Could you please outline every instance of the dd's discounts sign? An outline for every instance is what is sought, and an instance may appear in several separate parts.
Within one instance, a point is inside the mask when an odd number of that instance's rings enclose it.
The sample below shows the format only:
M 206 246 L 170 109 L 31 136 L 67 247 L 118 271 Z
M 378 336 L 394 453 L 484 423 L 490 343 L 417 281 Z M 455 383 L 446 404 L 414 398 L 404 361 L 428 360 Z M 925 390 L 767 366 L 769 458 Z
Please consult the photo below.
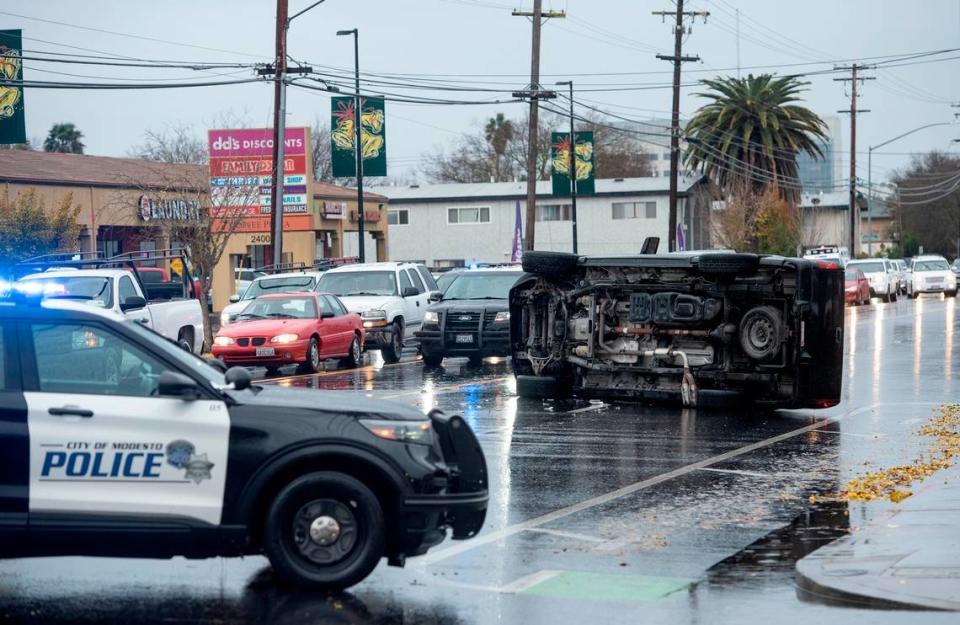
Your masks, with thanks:
M 254 129 L 210 130 L 208 136 L 211 194 L 213 209 L 242 209 L 247 216 L 236 230 L 240 232 L 271 232 L 273 129 Z M 286 128 L 285 135 L 283 173 L 283 226 L 285 231 L 313 230 L 313 221 L 309 208 L 308 177 L 312 167 L 309 128 Z

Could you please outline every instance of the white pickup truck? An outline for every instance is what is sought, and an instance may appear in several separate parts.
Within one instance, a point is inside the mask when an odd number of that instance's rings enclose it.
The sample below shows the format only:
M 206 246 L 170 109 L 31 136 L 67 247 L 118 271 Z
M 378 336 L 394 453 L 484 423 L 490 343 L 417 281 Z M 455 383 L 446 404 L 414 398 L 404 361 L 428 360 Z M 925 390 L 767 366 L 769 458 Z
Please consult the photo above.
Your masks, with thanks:
M 194 354 L 201 354 L 204 346 L 203 313 L 198 299 L 178 299 L 149 303 L 138 281 L 130 270 L 114 268 L 98 269 L 71 269 L 49 270 L 24 276 L 19 281 L 24 292 L 41 294 L 50 298 L 71 299 L 87 303 L 92 306 L 112 310 L 159 333 Z

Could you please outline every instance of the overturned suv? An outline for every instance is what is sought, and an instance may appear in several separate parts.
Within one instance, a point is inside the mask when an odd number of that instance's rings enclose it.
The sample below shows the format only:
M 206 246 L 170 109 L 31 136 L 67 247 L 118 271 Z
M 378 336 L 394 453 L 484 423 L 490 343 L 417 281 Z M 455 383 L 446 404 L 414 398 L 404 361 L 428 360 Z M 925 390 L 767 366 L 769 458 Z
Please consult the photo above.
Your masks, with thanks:
M 833 262 L 723 252 L 649 253 L 628 257 L 585 257 L 553 252 L 531 251 L 523 255 L 523 269 L 528 273 L 510 290 L 511 346 L 518 393 L 522 397 L 556 398 L 571 394 L 586 397 L 653 400 L 681 400 L 684 406 L 714 405 L 747 401 L 775 407 L 827 407 L 840 403 L 843 337 L 843 269 Z M 643 250 L 655 250 L 656 244 L 647 242 Z

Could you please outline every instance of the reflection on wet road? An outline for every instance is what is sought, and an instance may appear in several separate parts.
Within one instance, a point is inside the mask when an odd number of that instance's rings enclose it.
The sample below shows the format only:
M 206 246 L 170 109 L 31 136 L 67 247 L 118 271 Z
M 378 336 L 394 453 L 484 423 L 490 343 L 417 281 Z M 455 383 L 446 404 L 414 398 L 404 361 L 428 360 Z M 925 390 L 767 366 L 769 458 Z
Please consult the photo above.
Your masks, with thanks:
M 264 558 L 160 561 L 78 558 L 0 561 L 0 620 L 46 623 L 108 622 L 341 623 L 508 623 L 767 622 L 896 623 L 957 622 L 949 615 L 892 613 L 830 608 L 797 599 L 792 568 L 798 558 L 889 509 L 883 504 L 810 503 L 868 467 L 912 457 L 920 444 L 910 435 L 936 404 L 958 400 L 955 299 L 922 298 L 847 310 L 844 403 L 828 411 L 742 412 L 701 412 L 670 407 L 573 402 L 528 402 L 516 398 L 509 361 L 490 361 L 472 369 L 466 360 L 447 360 L 443 369 L 427 370 L 410 351 L 400 363 L 385 366 L 376 354 L 368 354 L 368 365 L 355 370 L 331 370 L 310 376 L 282 375 L 266 383 L 367 395 L 462 414 L 478 434 L 488 459 L 492 500 L 483 532 L 471 541 L 445 543 L 400 569 L 383 566 L 350 592 L 330 597 L 286 589 L 276 584 Z

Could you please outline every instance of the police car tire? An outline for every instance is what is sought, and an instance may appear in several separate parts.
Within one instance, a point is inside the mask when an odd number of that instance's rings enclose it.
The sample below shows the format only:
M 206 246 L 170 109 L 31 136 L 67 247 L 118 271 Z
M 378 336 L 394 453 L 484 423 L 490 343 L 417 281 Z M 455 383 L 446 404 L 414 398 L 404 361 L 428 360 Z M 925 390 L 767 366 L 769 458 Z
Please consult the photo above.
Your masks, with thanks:
M 423 351 L 423 360 L 426 367 L 433 368 L 437 368 L 441 366 L 444 356 L 443 352 L 435 352 Z
M 264 529 L 263 543 L 265 552 L 277 574 L 294 585 L 321 590 L 341 590 L 359 583 L 372 572 L 385 552 L 385 522 L 381 505 L 374 493 L 360 481 L 343 473 L 322 471 L 308 474 L 294 480 L 280 491 L 268 512 Z M 344 559 L 329 565 L 320 565 L 301 555 L 294 541 L 293 518 L 303 506 L 317 499 L 331 499 L 349 507 L 356 520 L 358 536 L 356 543 Z

